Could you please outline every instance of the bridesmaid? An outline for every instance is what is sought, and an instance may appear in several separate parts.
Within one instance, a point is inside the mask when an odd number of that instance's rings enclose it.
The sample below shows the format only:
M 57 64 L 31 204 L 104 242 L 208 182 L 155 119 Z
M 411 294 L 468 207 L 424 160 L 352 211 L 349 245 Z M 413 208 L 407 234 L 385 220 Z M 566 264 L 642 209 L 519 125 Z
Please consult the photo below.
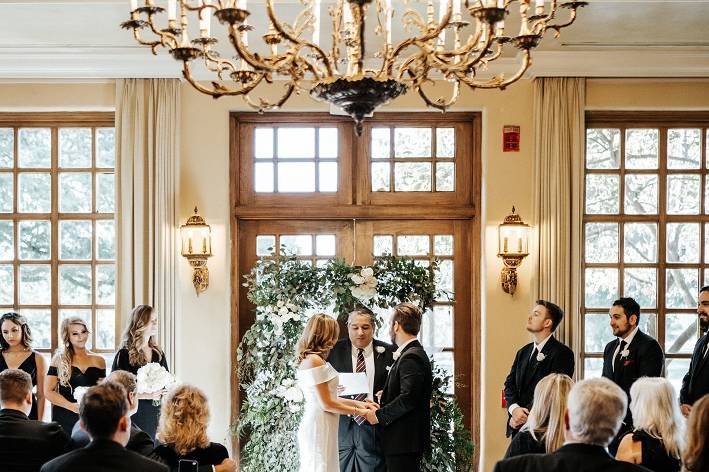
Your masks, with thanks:
M 32 337 L 30 328 L 25 318 L 18 313 L 8 312 L 0 316 L 0 329 L 2 333 L 0 341 L 0 372 L 7 369 L 20 369 L 31 375 L 33 387 L 36 387 L 36 392 L 32 396 L 32 409 L 28 418 L 34 420 L 43 419 L 45 399 L 44 388 L 46 367 L 44 357 L 31 348 Z
M 167 370 L 169 370 L 164 353 L 156 341 L 158 321 L 158 315 L 150 305 L 137 305 L 132 311 L 129 323 L 123 334 L 121 349 L 117 352 L 111 370 L 126 370 L 136 375 L 139 368 L 149 363 L 158 363 Z M 154 439 L 156 434 L 160 412 L 160 406 L 153 405 L 153 400 L 159 400 L 165 392 L 159 392 L 152 394 L 138 394 L 139 404 L 138 410 L 132 417 L 132 421 L 141 429 L 147 433 Z
M 45 385 L 45 396 L 52 404 L 52 421 L 58 422 L 67 434 L 71 434 L 72 429 L 78 418 L 78 404 L 74 397 L 74 389 L 81 386 L 88 387 L 98 384 L 106 375 L 106 365 L 103 357 L 88 350 L 86 346 L 90 332 L 85 321 L 79 317 L 70 317 L 63 320 L 60 326 L 59 337 L 62 344 L 57 350 L 49 368 Z

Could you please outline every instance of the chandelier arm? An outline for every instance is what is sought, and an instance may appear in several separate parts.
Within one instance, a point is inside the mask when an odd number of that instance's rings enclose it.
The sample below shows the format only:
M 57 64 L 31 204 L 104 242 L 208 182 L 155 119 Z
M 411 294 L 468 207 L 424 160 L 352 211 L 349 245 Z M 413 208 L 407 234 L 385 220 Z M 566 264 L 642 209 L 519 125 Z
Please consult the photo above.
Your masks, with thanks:
M 290 98 L 297 86 L 297 83 L 290 81 L 288 85 L 285 93 L 275 102 L 270 102 L 260 97 L 259 99 L 260 105 L 254 102 L 249 95 L 243 93 L 242 97 L 247 104 L 260 112 L 266 110 L 271 110 L 281 108 L 286 101 Z
M 273 9 L 273 0 L 266 0 L 266 8 L 268 16 L 277 32 L 290 42 L 299 46 L 298 51 L 304 47 L 308 47 L 318 55 L 322 61 L 327 71 L 328 76 L 333 76 L 333 70 L 331 62 L 329 58 L 319 46 L 307 41 L 301 40 L 287 32 L 281 23 L 277 18 Z
M 133 35 L 135 40 L 141 45 L 150 46 L 154 55 L 158 55 L 156 48 L 161 45 L 165 45 L 160 41 L 152 41 L 146 40 L 142 38 L 140 32 L 140 28 L 135 27 L 133 30 Z
M 255 72 L 256 76 L 257 77 L 248 84 L 239 89 L 229 89 L 219 84 L 219 87 L 208 88 L 201 84 L 192 77 L 190 62 L 188 61 L 183 61 L 183 76 L 187 82 L 191 84 L 197 90 L 207 95 L 217 98 L 224 96 L 236 96 L 241 95 L 245 96 L 254 89 L 262 81 L 265 76 L 265 73 Z M 216 85 L 214 81 L 212 85 Z
M 486 89 L 498 88 L 503 89 L 512 83 L 520 79 L 525 72 L 527 71 L 531 64 L 531 56 L 529 50 L 523 50 L 523 60 L 521 68 L 513 75 L 505 80 L 503 76 L 498 76 L 483 82 L 477 82 L 474 80 L 468 79 L 465 75 L 455 74 L 458 79 L 473 89 L 477 88 Z
M 546 29 L 551 29 L 555 30 L 554 37 L 557 38 L 559 37 L 561 33 L 560 31 L 561 29 L 569 26 L 575 22 L 577 15 L 577 8 L 572 8 L 570 12 L 570 16 L 569 20 L 565 23 L 553 25 L 546 25 Z
M 449 99 L 445 101 L 442 97 L 435 101 L 430 99 L 427 95 L 423 89 L 421 85 L 415 87 L 416 90 L 421 97 L 428 106 L 439 110 L 444 112 L 458 100 L 460 92 L 460 83 L 457 79 L 453 84 L 454 89 Z

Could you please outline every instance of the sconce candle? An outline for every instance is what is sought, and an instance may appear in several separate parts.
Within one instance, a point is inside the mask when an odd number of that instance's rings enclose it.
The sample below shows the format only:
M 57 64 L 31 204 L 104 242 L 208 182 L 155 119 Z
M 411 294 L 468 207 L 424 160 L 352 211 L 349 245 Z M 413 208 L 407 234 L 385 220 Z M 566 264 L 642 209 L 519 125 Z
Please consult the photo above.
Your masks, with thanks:
M 522 261 L 528 254 L 528 238 L 529 226 L 523 222 L 520 216 L 516 214 L 516 210 L 513 206 L 512 213 L 505 218 L 503 223 L 499 225 L 498 246 L 498 257 L 502 257 L 504 265 L 501 275 L 501 282 L 503 290 L 507 293 L 514 294 L 517 283 L 517 278 L 516 269 L 520 266 Z M 518 242 L 514 246 L 514 240 Z M 511 239 L 512 245 L 508 244 Z
M 194 270 L 192 280 L 198 296 L 202 292 L 206 290 L 209 284 L 209 272 L 206 264 L 208 259 L 211 255 L 211 228 L 198 213 L 197 207 L 195 207 L 193 216 L 189 217 L 186 223 L 180 227 L 182 243 L 181 254 L 187 259 Z M 198 244 L 201 239 L 201 251 L 194 249 L 200 247 Z

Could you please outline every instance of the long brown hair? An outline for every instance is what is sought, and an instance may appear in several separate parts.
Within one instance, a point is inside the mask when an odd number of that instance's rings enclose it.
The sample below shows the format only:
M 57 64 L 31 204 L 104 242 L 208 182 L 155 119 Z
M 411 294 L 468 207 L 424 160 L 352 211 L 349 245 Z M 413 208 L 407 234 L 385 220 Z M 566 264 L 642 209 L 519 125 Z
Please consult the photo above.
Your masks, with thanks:
M 317 313 L 310 318 L 306 324 L 296 346 L 296 357 L 298 363 L 302 362 L 308 355 L 315 354 L 325 359 L 330 350 L 333 348 L 339 337 L 339 326 L 337 320 L 327 314 L 321 313 Z
M 207 435 L 207 429 L 210 414 L 206 395 L 199 388 L 184 384 L 175 388 L 163 399 L 157 432 L 157 436 L 160 441 L 171 446 L 179 456 L 185 455 L 198 448 L 206 448 L 209 444 L 209 439 Z
M 9 321 L 20 327 L 22 336 L 21 339 L 21 344 L 27 349 L 31 349 L 31 344 L 32 340 L 31 331 L 26 319 L 26 318 L 18 313 L 12 312 L 7 312 L 0 317 L 0 327 L 5 321 Z M 9 345 L 2 335 L 0 335 L 0 352 L 9 349 Z
M 707 444 L 709 437 L 709 395 L 704 395 L 701 399 L 694 403 L 689 416 L 687 426 L 687 442 L 683 457 L 684 466 L 683 471 L 688 472 L 706 472 L 709 468 L 709 448 L 707 448 Z
M 70 341 L 70 336 L 69 329 L 71 325 L 82 325 L 88 333 L 91 333 L 85 320 L 77 316 L 73 316 L 64 319 L 61 324 L 59 330 L 59 336 L 61 343 L 58 347 L 51 364 L 56 365 L 59 383 L 65 386 L 70 386 L 70 382 L 73 359 L 75 354 L 74 348 Z
M 146 365 L 152 359 L 146 359 L 145 355 L 142 349 L 145 343 L 145 331 L 149 328 L 153 307 L 143 304 L 135 307 L 131 313 L 129 322 L 122 335 L 122 347 L 128 350 L 130 364 L 140 366 Z M 148 342 L 149 347 L 154 351 L 162 358 L 163 352 L 158 345 L 153 335 L 149 337 Z

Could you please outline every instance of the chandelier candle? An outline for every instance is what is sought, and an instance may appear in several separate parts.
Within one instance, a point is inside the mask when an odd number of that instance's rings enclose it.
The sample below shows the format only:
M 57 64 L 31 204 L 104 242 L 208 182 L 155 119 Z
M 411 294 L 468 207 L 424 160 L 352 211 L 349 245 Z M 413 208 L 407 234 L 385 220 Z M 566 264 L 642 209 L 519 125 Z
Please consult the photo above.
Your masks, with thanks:
M 198 91 L 213 97 L 239 96 L 251 107 L 259 111 L 279 109 L 294 94 L 306 92 L 313 98 L 340 107 L 356 121 L 356 133 L 362 133 L 362 120 L 380 107 L 411 90 L 418 94 L 427 106 L 444 111 L 457 102 L 462 86 L 484 89 L 503 89 L 520 79 L 532 64 L 532 51 L 550 29 L 557 36 L 577 19 L 577 10 L 588 3 L 584 1 L 535 0 L 533 7 L 530 0 L 467 0 L 462 9 L 460 0 L 423 0 L 425 12 L 415 8 L 413 2 L 385 0 L 338 0 L 323 11 L 322 0 L 300 0 L 303 8 L 290 23 L 278 16 L 273 0 L 264 0 L 266 5 L 253 5 L 254 12 L 247 10 L 247 0 L 159 0 L 138 0 L 130 0 L 129 19 L 122 24 L 139 44 L 149 47 L 155 55 L 164 47 L 182 66 L 183 78 Z M 249 47 L 248 31 L 254 29 L 247 22 L 249 15 L 258 15 L 259 20 L 250 24 L 261 24 L 266 17 L 268 26 L 255 34 L 268 46 Z M 502 57 L 517 57 L 517 69 L 509 74 L 495 73 L 495 61 Z M 521 26 L 518 32 L 506 31 L 505 16 L 517 5 L 520 11 Z M 212 15 L 224 29 L 228 42 L 221 41 L 211 28 Z M 199 24 L 199 37 L 189 40 L 190 22 Z M 273 89 L 264 94 L 263 83 L 280 88 L 273 100 Z M 332 34 L 322 35 L 323 20 L 332 25 Z M 436 89 L 434 84 L 442 78 L 453 86 Z M 396 8 L 402 8 L 396 18 L 401 23 L 394 32 L 393 18 Z M 376 48 L 365 42 L 374 36 L 379 36 Z M 452 39 L 446 42 L 447 29 L 451 31 Z M 432 96 L 442 89 L 445 96 Z

